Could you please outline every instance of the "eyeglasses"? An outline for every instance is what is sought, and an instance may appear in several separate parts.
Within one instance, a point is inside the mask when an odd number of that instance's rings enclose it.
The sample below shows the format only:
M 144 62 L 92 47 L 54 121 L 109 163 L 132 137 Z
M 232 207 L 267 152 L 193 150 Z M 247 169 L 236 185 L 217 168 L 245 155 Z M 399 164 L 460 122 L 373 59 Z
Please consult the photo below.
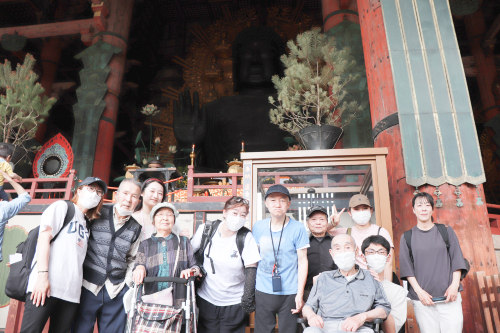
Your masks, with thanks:
M 377 254 L 381 255 L 386 256 L 388 255 L 387 251 L 385 249 L 381 249 L 377 251 L 370 249 L 369 249 L 365 251 L 366 255 L 372 255 Z
M 90 192 L 94 193 L 98 193 L 96 194 L 100 197 L 103 197 L 104 193 L 102 190 L 99 190 L 94 187 L 95 186 L 89 185 L 88 184 L 87 188 Z

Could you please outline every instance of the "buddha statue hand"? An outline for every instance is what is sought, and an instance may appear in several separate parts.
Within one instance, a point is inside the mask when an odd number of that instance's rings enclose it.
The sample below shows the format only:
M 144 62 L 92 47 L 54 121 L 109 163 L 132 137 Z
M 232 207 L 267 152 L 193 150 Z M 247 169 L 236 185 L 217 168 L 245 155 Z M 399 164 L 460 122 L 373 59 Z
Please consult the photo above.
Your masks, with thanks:
M 174 100 L 173 109 L 174 120 L 173 123 L 174 134 L 180 148 L 190 148 L 192 144 L 198 145 L 202 143 L 206 136 L 207 132 L 207 122 L 205 110 L 200 108 L 199 103 L 199 96 L 197 90 L 193 94 L 193 103 L 191 103 L 191 97 L 189 89 L 187 87 L 183 93 L 180 93 L 178 102 Z

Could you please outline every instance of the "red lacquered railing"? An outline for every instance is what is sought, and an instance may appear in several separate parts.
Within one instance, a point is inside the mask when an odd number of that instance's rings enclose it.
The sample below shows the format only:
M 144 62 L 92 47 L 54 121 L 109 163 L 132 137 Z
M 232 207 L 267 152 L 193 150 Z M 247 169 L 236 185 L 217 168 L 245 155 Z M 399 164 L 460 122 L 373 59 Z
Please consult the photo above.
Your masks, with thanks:
M 490 223 L 491 231 L 492 234 L 496 235 L 500 235 L 500 214 L 494 214 L 493 215 L 492 211 L 496 210 L 500 213 L 500 205 L 492 204 L 487 204 L 489 203 L 486 204 L 488 211 L 488 215 Z
M 243 173 L 194 173 L 194 166 L 190 165 L 188 168 L 187 198 L 187 202 L 224 202 L 228 200 L 232 195 L 237 195 L 237 189 L 241 189 L 244 187 L 242 185 L 238 185 L 238 178 L 243 177 Z M 231 184 L 223 185 L 195 185 L 195 179 L 199 179 L 202 178 L 231 178 Z M 208 190 L 213 189 L 218 189 L 222 190 L 227 189 L 231 189 L 231 195 L 217 196 L 194 196 L 194 189 Z
M 75 183 L 76 174 L 76 170 L 71 170 L 68 177 L 62 178 L 24 178 L 21 184 L 30 184 L 30 187 L 26 189 L 32 200 L 31 200 L 30 204 L 50 204 L 58 200 L 62 199 L 67 200 L 71 199 L 72 195 L 72 189 Z M 53 188 L 48 189 L 40 188 L 42 183 L 65 183 L 63 187 Z M 10 190 L 4 190 L 8 193 L 17 193 L 12 189 Z M 42 198 L 46 193 L 49 198 Z

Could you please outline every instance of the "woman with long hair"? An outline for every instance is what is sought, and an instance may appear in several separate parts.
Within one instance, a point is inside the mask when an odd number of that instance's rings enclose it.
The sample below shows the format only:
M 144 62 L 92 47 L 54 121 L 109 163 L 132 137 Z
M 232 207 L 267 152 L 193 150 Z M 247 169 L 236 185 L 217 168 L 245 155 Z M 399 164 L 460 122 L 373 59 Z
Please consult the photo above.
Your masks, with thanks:
M 99 217 L 99 212 L 102 208 L 104 195 L 107 191 L 107 185 L 100 179 L 96 177 L 88 177 L 80 184 L 70 204 L 60 200 L 50 205 L 42 214 L 36 250 L 28 283 L 24 313 L 20 332 L 27 333 L 41 333 L 47 321 L 50 317 L 50 324 L 49 333 L 64 333 L 69 331 L 78 308 L 83 280 L 83 263 L 86 255 L 89 232 L 88 222 Z M 74 214 L 67 224 L 63 224 L 69 211 L 74 209 Z
M 143 182 L 141 190 L 141 200 L 132 216 L 142 225 L 141 237 L 141 241 L 151 237 L 152 234 L 156 232 L 155 226 L 154 226 L 150 217 L 150 214 L 154 206 L 163 202 L 164 197 L 167 192 L 165 184 L 160 179 L 154 178 L 149 178 Z

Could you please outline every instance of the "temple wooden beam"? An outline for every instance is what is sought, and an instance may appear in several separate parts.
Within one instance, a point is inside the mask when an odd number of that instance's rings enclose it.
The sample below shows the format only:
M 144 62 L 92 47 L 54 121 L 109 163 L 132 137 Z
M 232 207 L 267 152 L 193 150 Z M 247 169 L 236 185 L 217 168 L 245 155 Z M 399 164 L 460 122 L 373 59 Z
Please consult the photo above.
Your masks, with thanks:
M 0 39 L 3 34 L 18 34 L 30 38 L 37 38 L 68 35 L 79 34 L 83 31 L 88 31 L 91 27 L 96 28 L 94 19 L 77 20 L 73 21 L 51 23 L 18 27 L 0 28 Z

